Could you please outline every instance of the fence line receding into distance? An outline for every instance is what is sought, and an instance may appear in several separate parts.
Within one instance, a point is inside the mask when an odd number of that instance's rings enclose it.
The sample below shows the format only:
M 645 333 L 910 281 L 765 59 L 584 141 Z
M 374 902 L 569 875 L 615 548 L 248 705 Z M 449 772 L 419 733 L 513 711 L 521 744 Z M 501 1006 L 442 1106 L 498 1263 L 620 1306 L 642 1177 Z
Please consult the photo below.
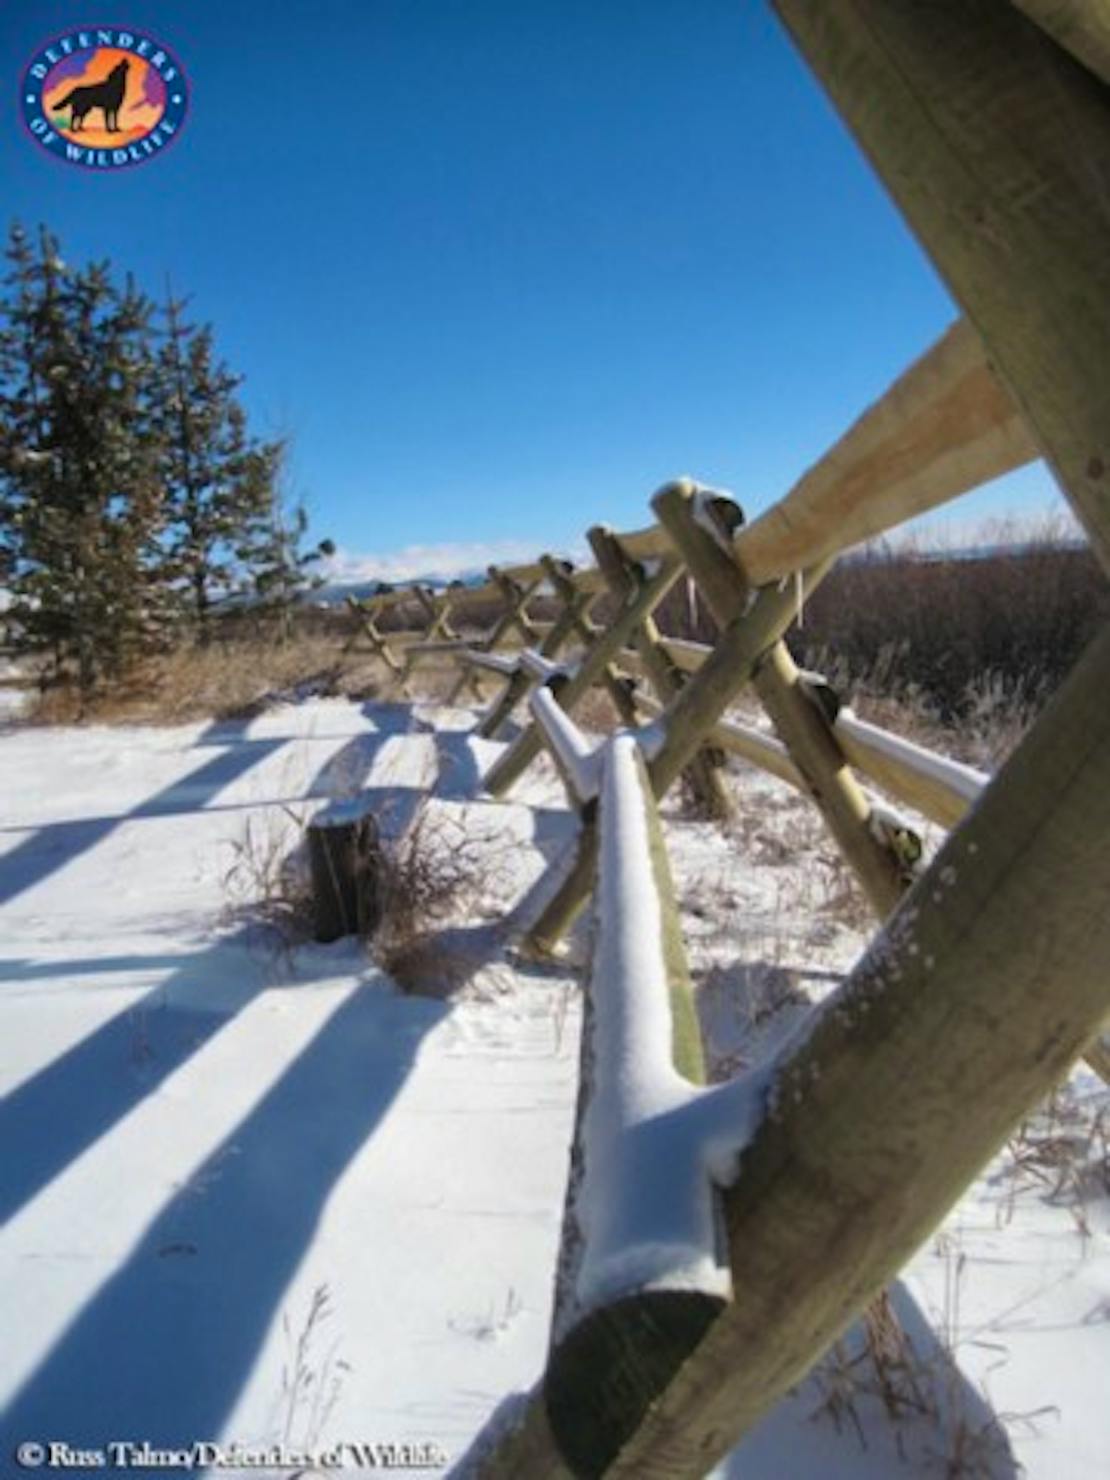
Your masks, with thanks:
M 543 749 L 552 755 L 580 821 L 575 848 L 551 868 L 525 943 L 550 952 L 596 890 L 603 902 L 586 992 L 579 1103 L 550 1353 L 540 1382 L 478 1440 L 462 1468 L 486 1476 L 616 1476 L 663 1480 L 704 1474 L 818 1357 L 936 1226 L 1013 1127 L 1083 1054 L 1107 1078 L 1110 1056 L 1100 1034 L 1110 1003 L 1110 632 L 1101 632 L 1006 764 L 992 778 L 857 719 L 819 676 L 798 670 L 784 639 L 801 606 L 841 552 L 1043 454 L 1105 566 L 1110 565 L 1110 125 L 1105 99 L 1107 35 L 1066 7 L 1011 0 L 777 0 L 776 8 L 946 280 L 964 314 L 775 506 L 747 525 L 731 497 L 682 478 L 655 494 L 652 525 L 632 532 L 588 531 L 595 563 L 580 570 L 554 558 L 491 572 L 482 588 L 395 589 L 352 604 L 361 633 L 405 697 L 425 665 L 455 668 L 455 694 L 498 686 L 479 731 L 496 737 L 516 713 L 523 725 L 482 780 L 493 796 L 505 796 Z M 808 1028 L 759 1079 L 707 1091 L 657 803 L 683 773 L 706 809 L 723 816 L 732 804 L 722 763 L 733 752 L 810 795 L 881 922 L 872 946 Z M 663 637 L 652 614 L 677 582 L 687 581 L 718 624 L 711 646 Z M 601 742 L 581 732 L 573 712 L 595 685 L 609 693 L 625 728 Z M 928 868 L 910 822 L 868 789 L 869 783 L 951 831 Z M 765 708 L 773 732 L 751 728 L 726 713 L 747 685 Z

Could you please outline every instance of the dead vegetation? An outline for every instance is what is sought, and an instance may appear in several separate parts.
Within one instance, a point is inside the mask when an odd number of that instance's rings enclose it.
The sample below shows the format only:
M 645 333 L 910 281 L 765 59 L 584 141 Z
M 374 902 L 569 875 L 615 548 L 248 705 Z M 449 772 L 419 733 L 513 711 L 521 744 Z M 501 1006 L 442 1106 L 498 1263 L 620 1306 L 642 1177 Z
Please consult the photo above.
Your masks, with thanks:
M 76 684 L 62 683 L 43 688 L 26 709 L 26 724 L 57 725 L 83 722 L 107 724 L 174 724 L 203 719 L 226 720 L 250 718 L 274 702 L 333 694 L 372 699 L 381 689 L 380 667 L 357 655 L 342 656 L 339 643 L 330 636 L 299 635 L 285 643 L 267 639 L 214 640 L 206 646 L 186 646 L 142 663 L 116 684 L 83 699 Z
M 930 1351 L 919 1350 L 905 1330 L 888 1292 L 883 1292 L 868 1308 L 850 1334 L 836 1342 L 812 1373 L 808 1383 L 819 1399 L 810 1416 L 813 1421 L 830 1420 L 838 1433 L 851 1431 L 862 1449 L 868 1449 L 869 1409 L 881 1408 L 900 1462 L 909 1463 L 915 1454 L 925 1461 L 930 1471 L 951 1480 L 997 1480 L 1001 1461 L 1012 1459 L 1006 1426 L 962 1376 L 948 1333 L 938 1331 L 939 1341 Z
M 353 1369 L 339 1354 L 343 1340 L 337 1336 L 327 1341 L 324 1328 L 335 1313 L 327 1283 L 314 1288 L 309 1309 L 295 1337 L 288 1311 L 282 1312 L 281 1327 L 286 1356 L 281 1375 L 280 1405 L 281 1443 L 309 1449 L 318 1444 L 341 1396 L 346 1376 Z
M 442 934 L 445 926 L 466 913 L 475 902 L 485 870 L 482 864 L 483 838 L 469 833 L 463 826 L 435 812 L 426 798 L 409 827 L 398 837 L 385 840 L 381 855 L 379 889 L 381 924 L 372 945 L 374 957 L 385 972 L 407 991 L 427 991 L 435 983 L 456 984 L 467 963 L 450 949 Z
M 930 1392 L 931 1378 L 896 1314 L 889 1293 L 885 1291 L 867 1308 L 854 1331 L 835 1342 L 810 1378 L 820 1397 L 811 1419 L 828 1418 L 839 1433 L 851 1428 L 862 1448 L 866 1448 L 866 1431 L 860 1404 L 869 1399 L 880 1404 L 895 1433 L 895 1442 L 901 1458 L 906 1459 L 902 1428 L 908 1420 L 936 1416 L 936 1403 Z
M 378 817 L 379 835 L 374 857 L 375 929 L 361 939 L 368 956 L 404 990 L 424 995 L 445 996 L 464 986 L 496 953 L 495 927 L 481 923 L 484 915 L 502 916 L 501 907 L 490 906 L 491 893 L 510 891 L 512 842 L 495 831 L 468 827 L 426 795 L 406 825 L 388 815 L 388 807 Z M 247 818 L 230 845 L 231 858 L 223 876 L 228 920 L 257 930 L 265 948 L 284 959 L 315 938 L 316 913 L 305 832 L 311 810 L 281 806 Z
M 231 859 L 223 874 L 222 884 L 228 899 L 227 919 L 232 922 L 258 928 L 278 954 L 285 954 L 312 939 L 314 924 L 314 904 L 303 837 L 304 817 L 300 811 L 284 806 L 246 816 L 238 836 L 228 841 Z
M 777 908 L 781 912 L 810 919 L 818 928 L 831 926 L 860 931 L 870 930 L 875 920 L 872 909 L 847 859 L 835 844 L 819 811 L 808 799 L 783 787 L 761 797 L 758 806 L 741 808 L 725 827 L 741 854 L 757 865 L 783 870 L 783 890 Z
M 917 691 L 946 724 L 962 725 L 972 712 L 976 690 L 997 686 L 1013 701 L 1039 709 L 1110 614 L 1110 590 L 1090 548 L 1076 542 L 1075 531 L 1058 515 L 1035 519 L 986 522 L 969 537 L 974 551 L 937 555 L 919 535 L 879 541 L 855 557 L 840 562 L 807 605 L 802 639 L 807 665 L 819 649 L 835 652 L 860 679 L 873 672 L 887 692 Z
M 1094 1203 L 1110 1198 L 1110 1091 L 1079 1092 L 1069 1079 L 1020 1124 L 1008 1141 L 999 1168 L 992 1181 L 1004 1192 L 998 1209 L 1001 1223 L 1011 1222 L 1019 1198 L 1033 1194 L 1049 1204 L 1067 1209 L 1084 1244 L 1092 1237 L 1091 1213 Z

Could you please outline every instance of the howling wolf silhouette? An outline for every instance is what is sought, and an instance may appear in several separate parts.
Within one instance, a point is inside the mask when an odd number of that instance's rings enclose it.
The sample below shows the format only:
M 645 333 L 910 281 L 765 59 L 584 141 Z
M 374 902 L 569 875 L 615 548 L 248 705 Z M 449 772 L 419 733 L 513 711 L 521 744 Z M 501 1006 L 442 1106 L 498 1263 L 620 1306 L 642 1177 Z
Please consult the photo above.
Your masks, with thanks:
M 91 110 L 98 107 L 103 110 L 106 131 L 119 132 L 118 112 L 124 98 L 129 61 L 123 60 L 116 65 L 104 80 L 97 83 L 76 87 L 55 107 L 58 111 L 72 106 L 71 130 L 80 131 L 85 118 Z

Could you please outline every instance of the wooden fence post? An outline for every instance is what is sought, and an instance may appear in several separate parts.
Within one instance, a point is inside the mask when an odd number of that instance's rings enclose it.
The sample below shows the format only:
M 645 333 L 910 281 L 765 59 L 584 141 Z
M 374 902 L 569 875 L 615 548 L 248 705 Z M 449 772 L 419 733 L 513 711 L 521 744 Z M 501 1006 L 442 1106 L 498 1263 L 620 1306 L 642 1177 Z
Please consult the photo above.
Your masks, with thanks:
M 684 1169 L 650 1162 L 638 1147 L 655 1116 L 672 1116 L 671 1152 L 678 1161 L 683 1143 L 693 1152 L 698 1123 L 680 1124 L 695 1095 L 676 1105 L 675 1092 L 705 1083 L 704 1057 L 666 850 L 653 797 L 636 739 L 625 733 L 604 743 L 598 820 L 604 843 L 596 940 L 588 989 L 572 1179 L 564 1227 L 573 1233 L 578 1256 L 563 1269 L 565 1285 L 545 1381 L 545 1404 L 555 1441 L 577 1475 L 600 1474 L 641 1420 L 649 1399 L 669 1382 L 728 1302 L 729 1277 L 715 1233 L 720 1208 L 708 1174 L 703 1172 L 697 1234 L 685 1226 L 680 1241 L 696 1238 L 706 1268 L 691 1269 L 689 1244 L 682 1248 L 684 1267 L 679 1279 L 662 1248 L 649 1243 L 637 1252 L 656 1266 L 655 1286 L 644 1289 L 620 1269 L 629 1250 L 612 1248 L 613 1230 L 641 1240 L 676 1238 L 676 1231 L 657 1215 L 652 1233 L 637 1225 L 645 1178 L 661 1184 Z M 592 1205 L 593 1226 L 575 1226 L 574 1209 L 593 1192 L 602 1194 Z M 669 1094 L 665 1104 L 659 1099 L 659 1075 Z M 686 1212 L 686 1196 L 669 1199 Z M 646 855 L 648 884 L 640 866 Z
M 840 990 L 823 1006 L 804 1041 L 783 1064 L 724 1207 L 737 1278 L 735 1298 L 609 1473 L 615 1480 L 668 1480 L 704 1472 L 793 1384 L 923 1242 L 1025 1114 L 1050 1091 L 1097 1032 L 1110 1004 L 1105 962 L 1110 958 L 1110 849 L 1110 631 L 1103 632 L 997 776 L 968 820 L 953 833 Z
M 315 940 L 326 944 L 347 935 L 367 936 L 375 930 L 380 921 L 381 856 L 376 822 L 365 799 L 329 803 L 317 812 L 306 829 L 315 913 Z
M 529 646 L 536 641 L 536 632 L 527 613 L 527 606 L 543 585 L 542 575 L 523 587 L 496 566 L 489 566 L 488 571 L 489 577 L 501 593 L 506 605 L 505 611 L 496 626 L 489 642 L 489 648 L 493 649 L 503 641 L 511 627 L 517 627 L 523 646 Z
M 373 655 L 382 661 L 399 691 L 405 695 L 403 679 L 405 668 L 391 650 L 386 639 L 377 627 L 376 618 L 379 603 L 377 598 L 372 597 L 360 602 L 353 597 L 347 599 L 347 605 L 360 622 L 363 634 L 370 644 Z M 351 646 L 352 637 L 344 651 Z
M 1007 0 L 772 0 L 776 9 L 982 339 L 995 369 L 1011 393 L 1106 568 L 1110 569 L 1110 263 L 1110 118 L 1105 85 Z M 1069 9 L 1094 19 L 1102 6 L 1051 6 L 1061 20 Z M 1048 3 L 1024 6 L 1048 19 Z M 1106 23 L 1094 23 L 1089 34 L 1106 34 Z
M 606 665 L 601 671 L 601 681 L 623 723 L 634 726 L 638 719 L 636 706 L 628 685 L 623 682 L 610 665 Z M 570 602 L 577 593 L 569 573 L 549 556 L 545 556 L 540 559 L 553 588 L 565 601 Z M 581 639 L 586 650 L 596 641 L 600 629 L 589 624 L 573 607 L 568 607 L 574 633 Z
M 536 640 L 537 634 L 527 614 L 527 605 L 543 584 L 542 576 L 522 587 L 494 566 L 490 566 L 488 572 L 490 578 L 497 587 L 505 603 L 505 609 L 488 640 L 482 646 L 484 651 L 493 651 L 503 642 L 510 629 L 515 626 L 519 631 L 523 645 L 527 646 Z M 484 738 L 493 738 L 508 718 L 519 699 L 527 689 L 527 681 L 524 676 L 513 673 L 507 677 L 504 690 L 496 696 L 489 709 L 478 724 L 477 733 Z
M 725 626 L 706 660 L 674 699 L 661 718 L 664 739 L 648 764 L 656 797 L 662 797 L 703 744 L 738 693 L 752 678 L 759 661 L 797 618 L 798 592 L 793 583 L 782 586 L 770 586 L 760 589 L 751 607 Z M 816 586 L 831 564 L 830 560 L 804 573 L 804 590 L 808 592 Z
M 554 955 L 561 941 L 576 920 L 595 885 L 598 851 L 598 843 L 595 808 L 591 807 L 582 812 L 572 860 L 560 879 L 556 890 L 525 934 L 523 944 L 527 950 L 541 956 Z
M 1101 0 L 1014 0 L 1015 5 L 1106 83 L 1110 81 L 1110 12 Z
M 412 589 L 425 614 L 427 625 L 419 641 L 409 646 L 406 652 L 404 669 L 399 682 L 405 690 L 413 672 L 428 651 L 424 645 L 434 643 L 440 638 L 449 645 L 463 642 L 450 620 L 452 593 L 450 588 L 434 596 L 429 588 L 417 583 Z M 460 672 L 459 679 L 448 698 L 448 703 L 454 703 L 463 684 L 468 682 L 476 700 L 481 703 L 483 697 L 477 677 L 465 666 Z
M 611 528 L 599 525 L 591 528 L 586 534 L 598 566 L 615 598 L 624 602 L 646 579 L 643 567 L 627 558 Z M 676 697 L 684 682 L 683 675 L 661 647 L 659 630 L 653 616 L 648 615 L 633 637 L 633 643 L 643 663 L 647 676 L 664 708 Z M 691 788 L 708 815 L 720 818 L 731 817 L 734 808 L 721 773 L 721 756 L 703 745 L 686 770 Z
M 703 746 L 708 735 L 737 691 L 750 679 L 759 659 L 789 625 L 796 614 L 796 596 L 792 589 L 769 588 L 761 592 L 750 612 L 732 623 L 722 634 L 708 659 L 676 697 L 661 719 L 663 738 L 647 767 L 655 796 L 661 798 Z M 595 842 L 583 836 L 573 869 L 562 880 L 559 889 L 530 930 L 527 938 L 536 948 L 550 953 L 588 900 L 594 881 Z
M 907 881 L 902 859 L 873 824 L 870 804 L 853 777 L 828 718 L 799 685 L 797 670 L 782 639 L 768 647 L 754 668 L 752 682 L 840 848 L 853 867 L 881 918 L 898 902 Z M 750 589 L 741 567 L 725 550 L 732 528 L 722 526 L 717 539 L 699 523 L 695 513 L 697 493 L 677 483 L 661 490 L 653 502 L 659 517 L 686 562 L 718 622 L 724 626 L 746 610 Z M 701 520 L 714 517 L 703 501 Z
M 558 694 L 559 703 L 570 712 L 576 702 L 598 682 L 607 666 L 616 659 L 645 617 L 651 613 L 681 574 L 681 562 L 675 555 L 663 557 L 658 568 L 638 593 L 617 613 L 612 622 L 598 637 L 584 656 L 576 671 Z M 483 781 L 483 787 L 494 795 L 503 795 L 541 751 L 543 742 L 533 721 L 490 769 Z
M 583 622 L 591 599 L 588 593 L 579 592 L 569 581 L 569 591 L 565 588 L 556 592 L 563 605 L 563 609 L 552 627 L 539 643 L 538 650 L 543 657 L 555 658 Z M 508 719 L 516 706 L 526 695 L 533 680 L 525 670 L 519 668 L 508 676 L 503 691 L 479 726 L 479 733 L 486 737 L 494 737 Z M 551 557 L 541 557 L 541 565 Z

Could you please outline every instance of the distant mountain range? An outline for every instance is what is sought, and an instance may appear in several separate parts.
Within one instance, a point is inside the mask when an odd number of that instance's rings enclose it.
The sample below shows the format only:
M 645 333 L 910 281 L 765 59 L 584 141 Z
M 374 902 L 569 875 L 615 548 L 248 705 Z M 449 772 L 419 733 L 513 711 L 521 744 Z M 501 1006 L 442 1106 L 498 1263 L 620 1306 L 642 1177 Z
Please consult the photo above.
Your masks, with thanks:
M 398 581 L 367 580 L 352 582 L 328 582 L 307 593 L 304 599 L 312 604 L 329 605 L 337 604 L 350 599 L 363 600 L 384 590 L 413 587 L 416 583 L 435 590 L 442 590 L 452 584 L 460 584 L 470 587 L 480 586 L 489 578 L 484 568 L 456 573 L 449 576 L 434 571 Z

